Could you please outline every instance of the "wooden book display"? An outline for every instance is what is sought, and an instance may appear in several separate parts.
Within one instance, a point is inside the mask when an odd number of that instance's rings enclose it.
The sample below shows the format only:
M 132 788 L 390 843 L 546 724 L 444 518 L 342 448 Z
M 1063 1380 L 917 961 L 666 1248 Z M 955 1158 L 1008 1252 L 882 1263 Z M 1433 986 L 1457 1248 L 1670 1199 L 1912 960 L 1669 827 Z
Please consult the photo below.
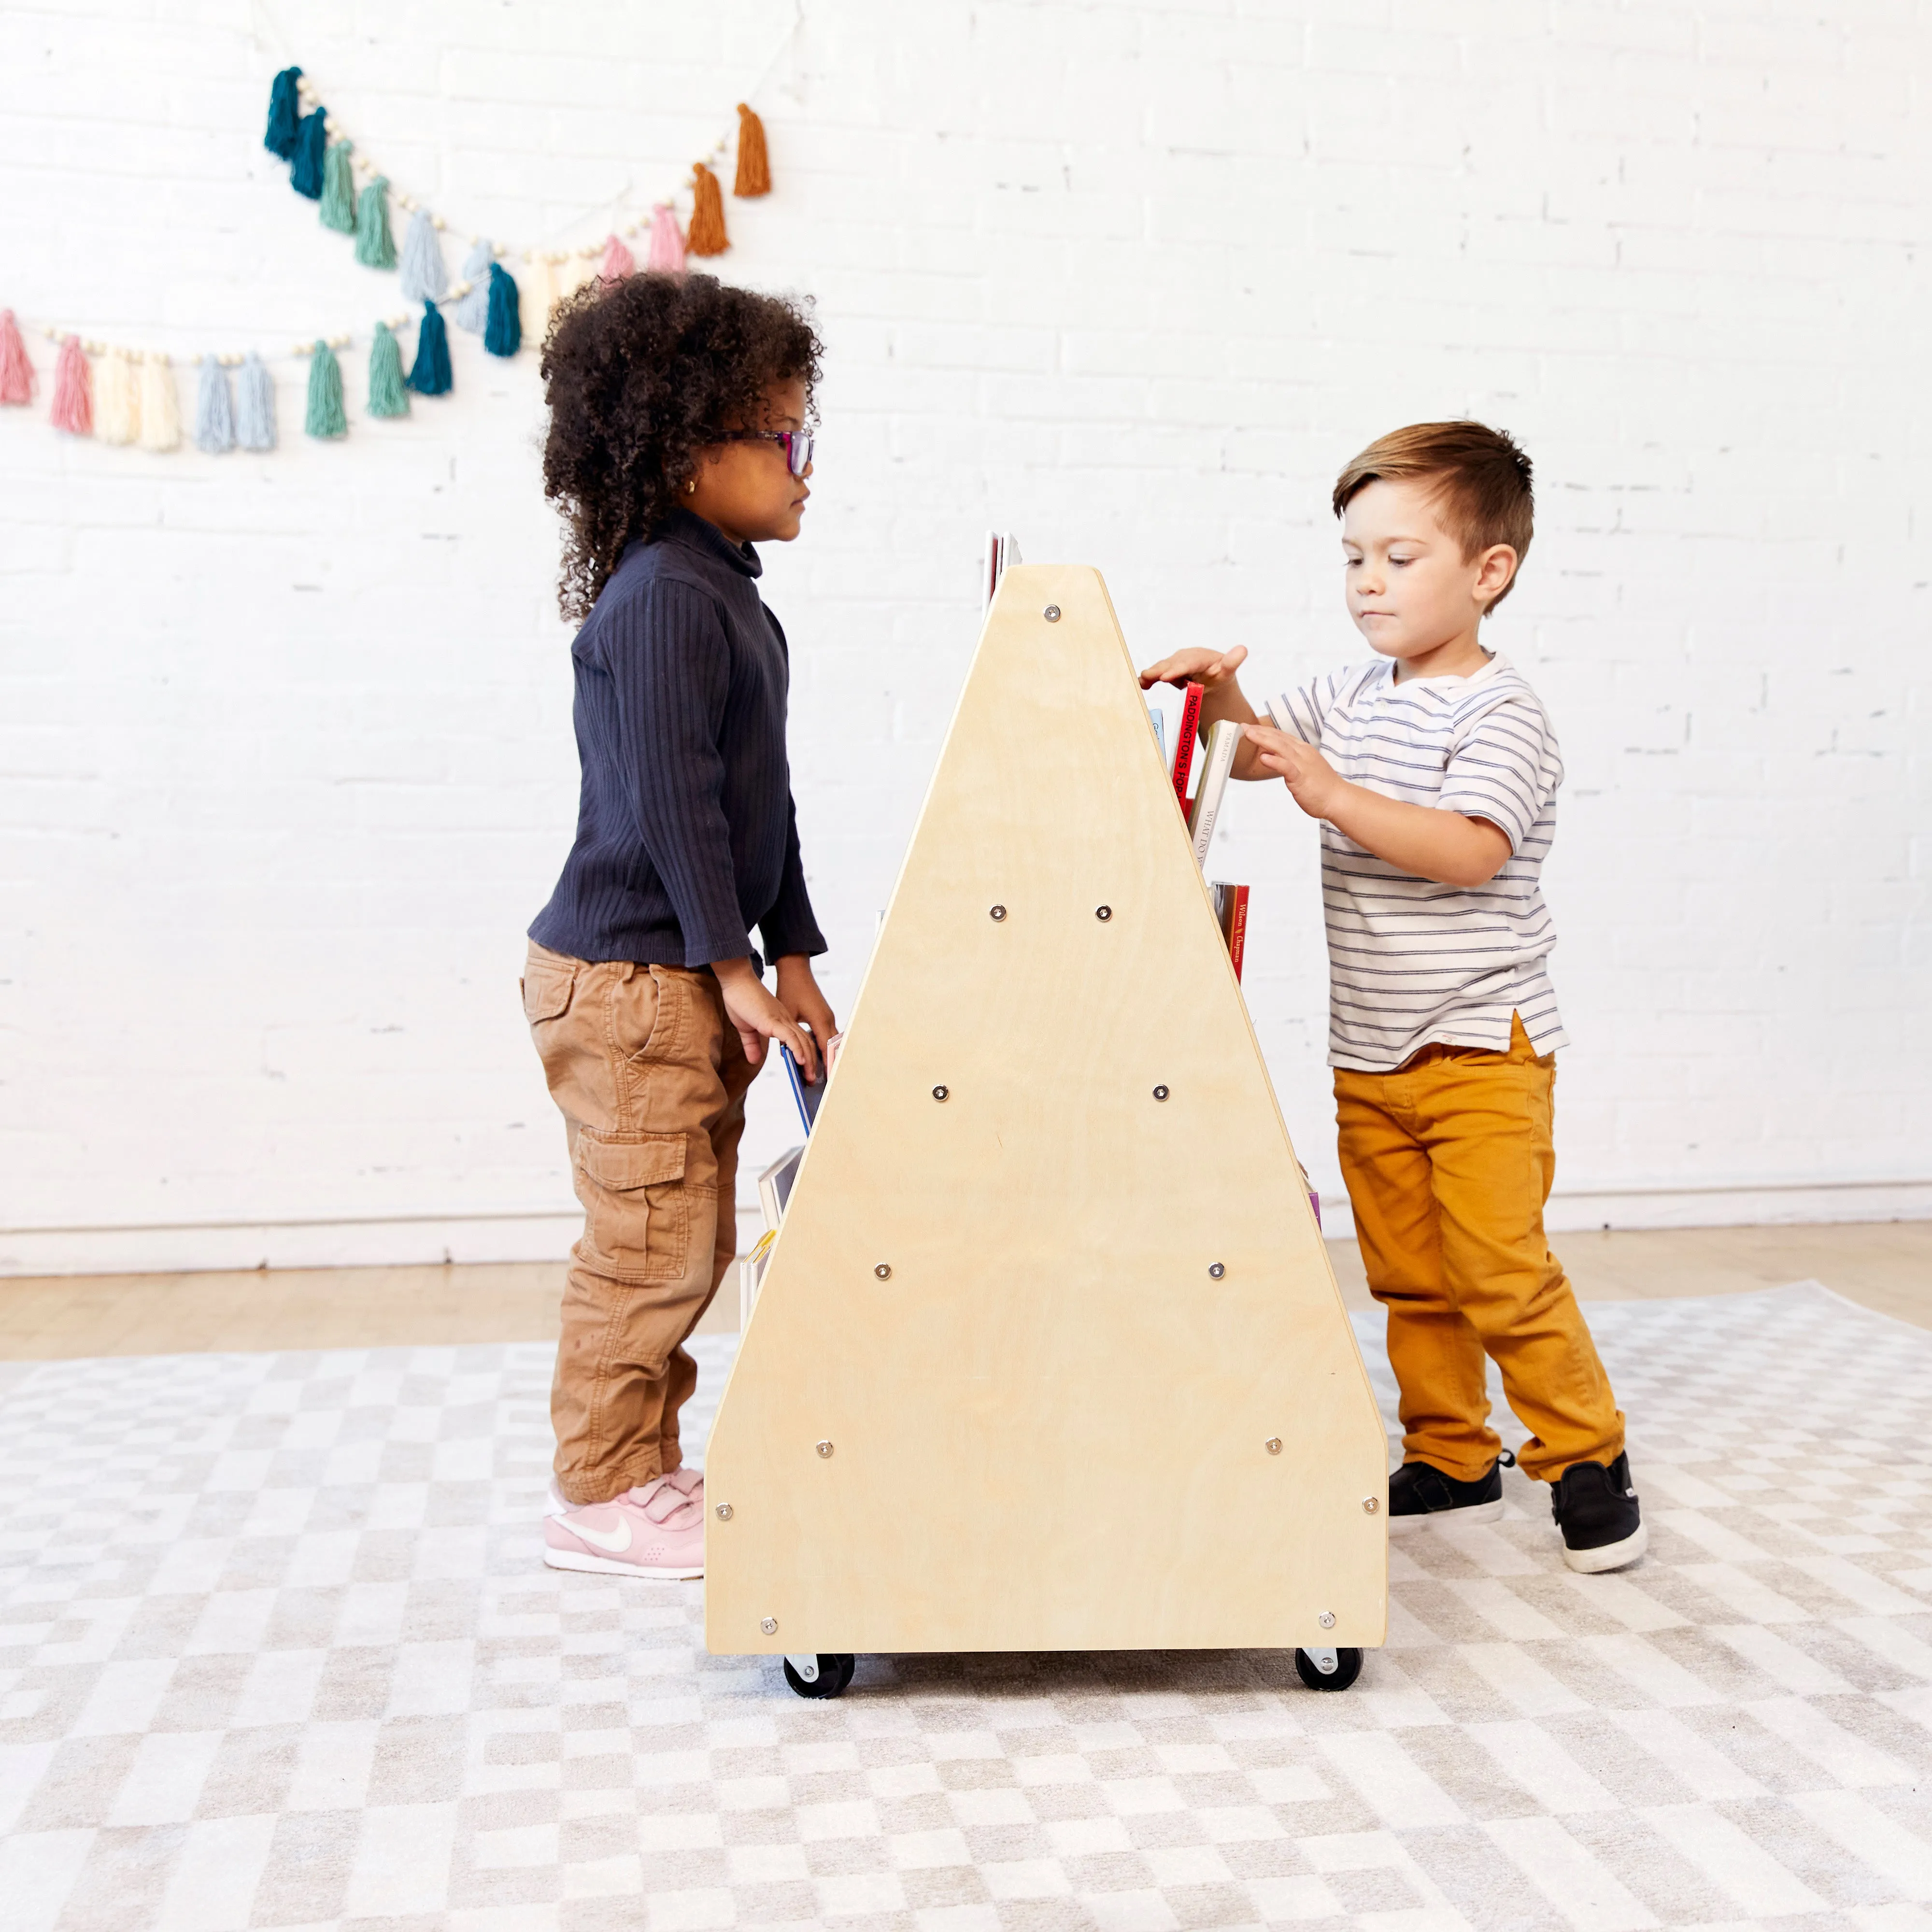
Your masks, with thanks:
M 718 1654 L 1372 1646 L 1384 1640 L 1386 1610 L 1386 1437 L 1102 579 L 1085 567 L 1017 566 L 1001 580 L 712 1432 L 706 1462 L 706 1640 Z

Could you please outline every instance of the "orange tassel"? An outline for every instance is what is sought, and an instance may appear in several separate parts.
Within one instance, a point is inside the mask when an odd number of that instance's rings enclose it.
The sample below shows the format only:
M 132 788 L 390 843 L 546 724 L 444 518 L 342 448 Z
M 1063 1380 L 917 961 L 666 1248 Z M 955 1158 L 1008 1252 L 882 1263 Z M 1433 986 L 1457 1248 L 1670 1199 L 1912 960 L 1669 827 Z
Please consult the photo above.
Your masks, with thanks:
M 687 254 L 700 256 L 717 256 L 726 251 L 730 245 L 725 228 L 721 186 L 716 177 L 703 162 L 694 164 L 694 206 L 686 236 Z
M 770 194 L 772 185 L 766 136 L 760 118 L 748 105 L 741 103 L 737 106 L 740 122 L 734 194 L 740 198 L 754 198 Z

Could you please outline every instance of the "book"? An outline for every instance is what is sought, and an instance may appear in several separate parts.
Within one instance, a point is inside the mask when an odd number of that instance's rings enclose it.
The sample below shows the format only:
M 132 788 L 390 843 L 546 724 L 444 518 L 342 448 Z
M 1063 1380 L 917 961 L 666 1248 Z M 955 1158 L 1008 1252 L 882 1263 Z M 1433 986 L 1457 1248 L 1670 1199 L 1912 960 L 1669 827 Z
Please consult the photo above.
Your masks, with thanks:
M 1171 766 L 1177 796 L 1184 817 L 1187 811 L 1190 778 L 1204 690 L 1203 686 L 1191 682 L 1186 686 L 1172 752 Z
M 802 1146 L 789 1150 L 760 1173 L 758 1188 L 768 1233 L 775 1233 L 780 1225 L 804 1150 Z
M 776 1043 L 806 1134 L 809 1136 L 826 1089 L 826 1081 L 821 1062 L 820 1076 L 817 1082 L 808 1082 L 789 1048 L 782 1040 Z
M 986 533 L 982 570 L 982 612 L 989 610 L 1001 575 L 1007 568 L 1022 561 L 1016 538 L 1012 534 L 989 531 Z
M 1150 692 L 1148 695 L 1148 712 L 1156 744 L 1160 749 L 1164 765 L 1168 763 L 1166 754 L 1165 717 L 1163 711 L 1154 703 Z
M 1201 776 L 1188 820 L 1197 864 L 1204 870 L 1241 736 L 1241 727 L 1232 720 L 1221 720 L 1210 726 Z
M 1238 983 L 1242 974 L 1250 894 L 1249 886 L 1216 881 L 1210 886 L 1215 913 L 1228 950 L 1234 974 Z

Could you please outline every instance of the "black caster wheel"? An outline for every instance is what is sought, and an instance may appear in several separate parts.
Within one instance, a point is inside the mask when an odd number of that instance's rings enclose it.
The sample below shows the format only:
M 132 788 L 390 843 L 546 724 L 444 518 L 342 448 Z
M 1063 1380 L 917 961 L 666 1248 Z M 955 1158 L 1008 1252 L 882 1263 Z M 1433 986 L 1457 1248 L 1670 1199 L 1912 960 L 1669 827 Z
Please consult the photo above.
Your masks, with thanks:
M 1343 1690 L 1354 1684 L 1362 1670 L 1364 1653 L 1360 1648 L 1297 1648 L 1293 1656 L 1297 1672 L 1305 1684 L 1312 1690 L 1328 1692 Z
M 815 1675 L 809 1678 L 802 1674 L 789 1655 L 784 1659 L 783 1668 L 785 1681 L 796 1694 L 808 1699 L 831 1699 L 842 1695 L 851 1682 L 856 1670 L 856 1657 L 848 1654 L 820 1654 L 809 1661 L 815 1666 Z

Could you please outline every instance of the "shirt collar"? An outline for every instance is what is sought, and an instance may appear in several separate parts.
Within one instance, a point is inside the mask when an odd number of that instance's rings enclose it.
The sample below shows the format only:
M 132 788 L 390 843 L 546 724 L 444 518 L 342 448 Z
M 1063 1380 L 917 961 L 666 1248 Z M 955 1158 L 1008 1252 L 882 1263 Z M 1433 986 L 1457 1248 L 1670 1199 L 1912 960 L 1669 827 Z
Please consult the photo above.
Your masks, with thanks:
M 742 574 L 754 580 L 762 575 L 762 563 L 752 544 L 734 544 L 714 524 L 681 507 L 673 509 L 653 540 L 674 542 L 715 558 Z

